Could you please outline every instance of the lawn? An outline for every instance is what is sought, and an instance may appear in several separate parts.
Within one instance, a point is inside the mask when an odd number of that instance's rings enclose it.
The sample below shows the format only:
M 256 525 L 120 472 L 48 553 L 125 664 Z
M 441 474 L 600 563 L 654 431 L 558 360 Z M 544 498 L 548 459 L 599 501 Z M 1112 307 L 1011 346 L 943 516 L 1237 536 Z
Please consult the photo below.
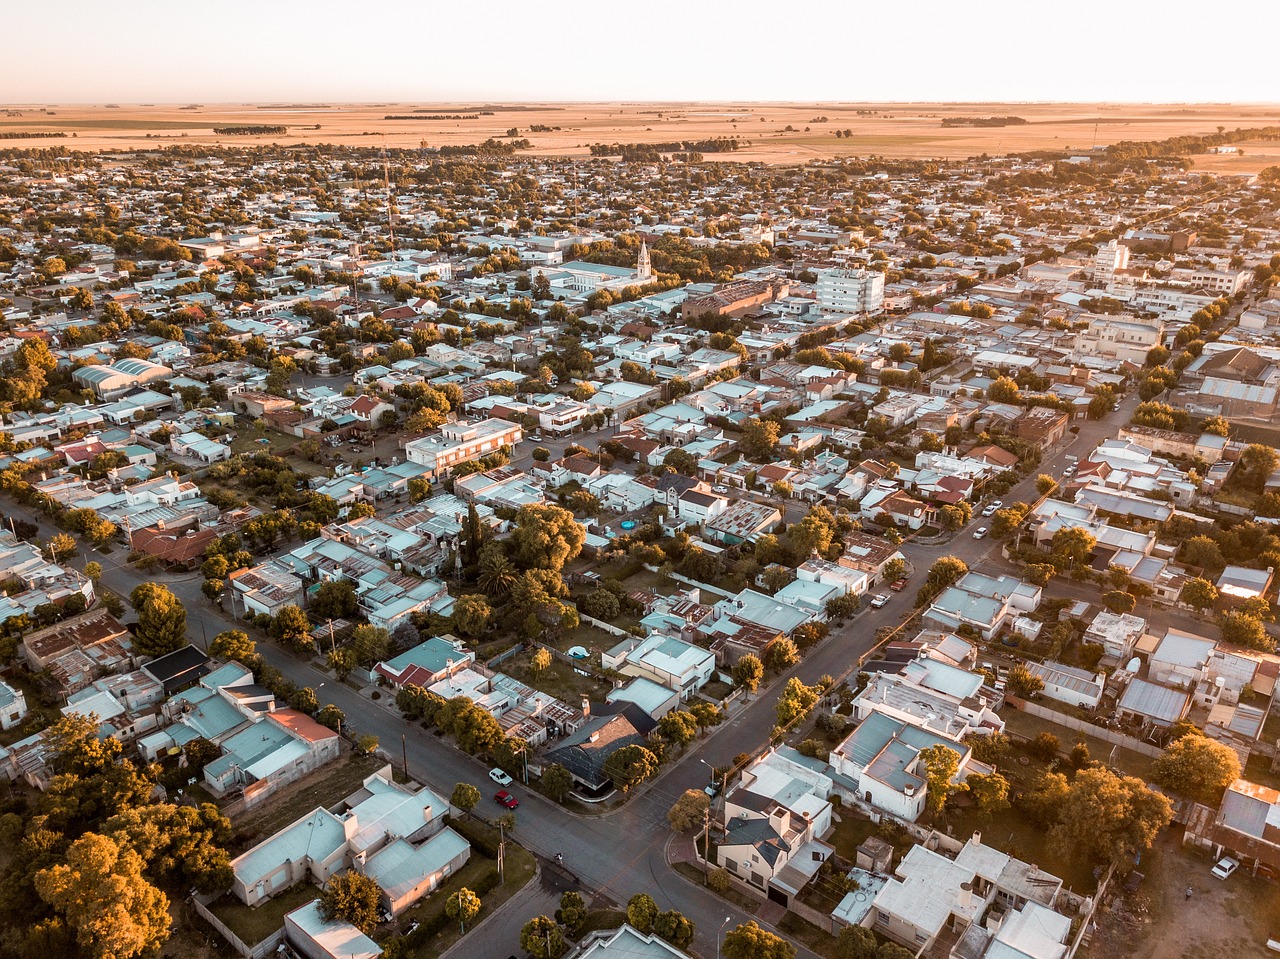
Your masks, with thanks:
M 1039 865 L 1042 869 L 1062 879 L 1065 886 L 1080 894 L 1090 893 L 1097 887 L 1091 867 L 1077 860 L 1065 861 L 1049 853 L 1046 830 L 1025 818 L 1014 808 L 989 816 L 980 816 L 971 806 L 963 809 L 949 809 L 945 816 L 946 826 L 958 840 L 965 840 L 980 831 L 982 842 L 1023 861 Z
M 593 653 L 589 660 L 598 666 L 600 661 L 599 656 L 593 654 L 602 651 L 607 651 L 624 641 L 624 637 L 616 636 L 588 623 L 583 622 L 574 630 L 565 633 L 553 644 L 564 653 L 574 646 L 581 646 Z M 622 628 L 626 626 L 621 617 L 615 624 Z
M 1088 747 L 1091 758 L 1097 761 L 1114 765 L 1118 770 L 1146 781 L 1150 780 L 1155 759 L 1122 747 L 1117 747 L 1105 741 L 1019 710 L 1006 709 L 1003 714 L 1009 734 L 1031 740 L 1043 732 L 1049 732 L 1058 737 L 1064 751 L 1068 751 L 1078 741 L 1084 741 Z M 1113 748 L 1115 752 L 1114 760 L 1110 760 Z
M 600 697 L 612 687 L 608 681 L 598 680 L 591 676 L 580 675 L 572 666 L 558 659 L 553 659 L 551 666 L 541 671 L 534 671 L 530 664 L 531 653 L 523 651 L 499 665 L 500 670 L 516 679 L 553 696 L 568 705 L 578 705 L 583 697 Z
M 471 859 L 433 893 L 400 917 L 402 924 L 414 919 L 427 926 L 443 913 L 448 897 L 461 888 L 476 889 L 486 877 L 496 870 L 496 862 L 483 854 L 474 844 Z M 508 841 L 505 861 L 505 882 L 482 895 L 482 909 L 474 923 L 478 922 L 497 910 L 533 877 L 535 870 L 533 855 L 513 841 Z M 441 955 L 462 937 L 458 927 L 450 921 L 436 934 L 427 938 L 406 954 L 424 959 Z M 496 831 L 473 820 L 453 824 L 469 838 L 475 831 L 484 831 L 491 835 L 491 840 L 496 843 Z
M 229 892 L 209 905 L 209 910 L 246 944 L 252 946 L 265 939 L 284 925 L 284 915 L 319 897 L 319 889 L 307 882 L 299 882 L 282 893 L 254 907 L 249 907 Z

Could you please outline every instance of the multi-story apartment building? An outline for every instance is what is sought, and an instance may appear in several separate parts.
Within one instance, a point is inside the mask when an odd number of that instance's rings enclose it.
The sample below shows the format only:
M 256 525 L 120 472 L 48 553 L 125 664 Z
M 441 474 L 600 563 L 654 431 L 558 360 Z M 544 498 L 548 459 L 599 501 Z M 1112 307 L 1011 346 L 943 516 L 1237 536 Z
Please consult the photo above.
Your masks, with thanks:
M 488 418 L 475 423 L 454 423 L 445 425 L 437 432 L 408 442 L 404 447 L 407 461 L 427 467 L 433 479 L 449 474 L 459 464 L 481 458 L 506 446 L 513 446 L 523 439 L 523 431 L 520 426 L 496 418 Z
M 884 297 L 884 274 L 862 268 L 836 268 L 822 271 L 818 274 L 817 287 L 817 301 L 820 310 L 825 313 L 878 313 L 883 309 Z

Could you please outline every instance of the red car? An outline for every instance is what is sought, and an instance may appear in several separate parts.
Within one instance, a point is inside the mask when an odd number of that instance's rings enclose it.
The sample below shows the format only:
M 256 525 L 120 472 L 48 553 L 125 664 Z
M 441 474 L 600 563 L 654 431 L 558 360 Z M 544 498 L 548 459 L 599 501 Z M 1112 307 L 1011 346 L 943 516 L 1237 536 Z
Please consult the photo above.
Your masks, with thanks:
M 494 801 L 508 809 L 515 809 L 519 807 L 519 802 L 517 798 L 509 792 L 504 790 L 497 792 L 494 796 Z
M 901 591 L 907 584 L 907 579 L 903 578 L 894 582 L 890 585 L 890 589 L 895 592 Z

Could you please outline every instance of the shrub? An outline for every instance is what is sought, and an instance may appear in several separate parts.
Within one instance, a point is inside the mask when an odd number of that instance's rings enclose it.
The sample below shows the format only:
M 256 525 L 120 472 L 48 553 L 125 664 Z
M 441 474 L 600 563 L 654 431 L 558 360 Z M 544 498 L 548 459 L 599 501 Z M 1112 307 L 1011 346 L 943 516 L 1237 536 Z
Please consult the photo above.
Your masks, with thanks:
M 1058 757 L 1060 750 L 1060 741 L 1054 734 L 1047 732 L 1042 732 L 1033 739 L 1027 746 L 1027 751 L 1033 756 L 1047 763 Z

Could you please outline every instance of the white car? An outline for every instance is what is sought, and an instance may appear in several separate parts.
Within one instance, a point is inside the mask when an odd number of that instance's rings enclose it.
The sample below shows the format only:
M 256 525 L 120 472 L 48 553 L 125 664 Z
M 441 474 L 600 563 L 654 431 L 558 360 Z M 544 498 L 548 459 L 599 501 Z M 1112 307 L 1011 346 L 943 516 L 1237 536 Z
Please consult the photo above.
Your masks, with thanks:
M 996 506 L 994 504 L 986 506 L 981 512 L 982 517 L 990 517 L 994 515 L 997 510 Z
M 988 532 L 987 527 L 979 527 L 973 534 L 973 539 L 978 540 L 985 538 Z
M 871 607 L 877 609 L 887 605 L 890 600 L 889 594 L 882 593 L 876 595 L 870 603 Z
M 989 505 L 992 509 L 998 510 L 1002 508 L 1003 504 L 1002 500 L 996 500 L 992 501 Z
M 489 776 L 492 781 L 499 785 L 504 787 L 512 785 L 513 781 L 512 777 L 500 768 L 495 767 L 489 771 Z
M 1231 857 L 1224 857 L 1215 865 L 1211 871 L 1211 875 L 1221 880 L 1225 880 L 1239 868 L 1239 862 Z

